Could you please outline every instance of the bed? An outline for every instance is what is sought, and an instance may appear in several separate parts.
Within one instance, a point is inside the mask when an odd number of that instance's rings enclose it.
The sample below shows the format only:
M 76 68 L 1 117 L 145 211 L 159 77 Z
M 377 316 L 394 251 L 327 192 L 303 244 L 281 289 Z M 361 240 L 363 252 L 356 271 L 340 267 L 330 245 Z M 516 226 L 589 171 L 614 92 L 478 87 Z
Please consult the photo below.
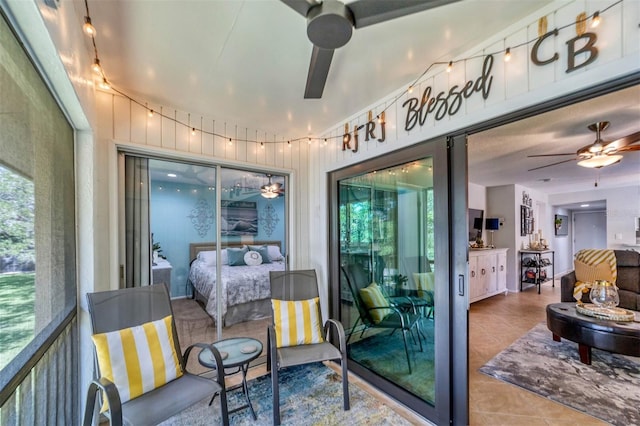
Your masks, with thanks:
M 269 272 L 276 270 L 285 270 L 285 264 L 284 257 L 280 250 L 280 241 L 258 241 L 248 245 L 237 243 L 222 243 L 221 248 L 222 263 L 221 272 L 222 323 L 225 327 L 241 322 L 263 318 L 271 316 Z M 189 273 L 189 280 L 194 290 L 194 298 L 203 303 L 208 314 L 216 321 L 217 315 L 216 266 L 217 262 L 216 243 L 190 243 L 190 256 L 192 260 Z M 271 263 L 263 263 L 252 265 L 247 265 L 242 262 L 237 262 L 240 256 L 245 257 L 239 250 L 245 248 L 252 253 L 261 253 L 260 259 L 264 257 L 269 259 Z M 254 258 L 248 257 L 249 264 L 259 262 Z

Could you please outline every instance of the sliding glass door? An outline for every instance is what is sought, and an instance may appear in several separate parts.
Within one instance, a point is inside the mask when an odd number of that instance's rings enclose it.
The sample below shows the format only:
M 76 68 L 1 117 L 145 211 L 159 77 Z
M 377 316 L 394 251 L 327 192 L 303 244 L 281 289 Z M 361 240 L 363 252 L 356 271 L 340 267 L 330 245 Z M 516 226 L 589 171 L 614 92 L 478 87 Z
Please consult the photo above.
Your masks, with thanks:
M 331 174 L 331 264 L 333 281 L 332 298 L 335 314 L 342 320 L 347 336 L 350 368 L 373 384 L 437 423 L 449 421 L 451 404 L 450 349 L 452 341 L 451 324 L 451 277 L 447 151 L 445 140 L 414 147 L 335 172 Z
M 121 153 L 121 240 L 122 287 L 164 283 L 169 287 L 172 299 L 193 297 L 199 304 L 178 302 L 175 306 L 177 318 L 189 327 L 207 328 L 205 336 L 208 340 L 250 335 L 266 343 L 266 328 L 271 316 L 270 300 L 269 271 L 286 269 L 287 262 L 287 177 L 280 174 L 146 157 Z

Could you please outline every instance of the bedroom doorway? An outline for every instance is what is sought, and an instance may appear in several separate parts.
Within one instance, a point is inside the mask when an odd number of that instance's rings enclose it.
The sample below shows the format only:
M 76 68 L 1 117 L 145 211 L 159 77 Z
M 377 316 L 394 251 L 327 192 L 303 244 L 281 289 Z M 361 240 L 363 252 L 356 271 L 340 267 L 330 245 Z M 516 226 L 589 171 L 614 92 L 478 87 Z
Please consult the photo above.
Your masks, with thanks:
M 270 319 L 269 271 L 287 268 L 287 199 L 288 177 L 282 174 L 149 157 L 121 152 L 119 156 L 120 170 L 120 227 L 121 287 L 163 283 L 168 286 L 175 305 L 176 323 L 190 341 L 211 341 L 231 337 L 254 337 L 266 344 L 266 329 Z

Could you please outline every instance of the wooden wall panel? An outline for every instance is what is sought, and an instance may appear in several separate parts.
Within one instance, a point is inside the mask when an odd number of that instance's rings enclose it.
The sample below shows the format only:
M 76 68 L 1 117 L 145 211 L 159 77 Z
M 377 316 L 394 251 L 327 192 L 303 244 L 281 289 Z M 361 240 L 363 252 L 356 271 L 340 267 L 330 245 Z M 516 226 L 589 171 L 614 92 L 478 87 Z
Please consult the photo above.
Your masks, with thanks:
M 118 96 L 114 96 L 113 99 L 113 130 L 113 139 L 121 141 L 131 141 L 131 114 L 130 103 L 128 99 Z
M 167 108 L 160 108 L 163 115 L 161 118 L 161 139 L 163 148 L 172 149 L 176 149 L 176 124 L 174 120 L 175 118 L 175 111 L 171 109 Z M 171 118 L 171 119 L 164 117 L 164 115 Z

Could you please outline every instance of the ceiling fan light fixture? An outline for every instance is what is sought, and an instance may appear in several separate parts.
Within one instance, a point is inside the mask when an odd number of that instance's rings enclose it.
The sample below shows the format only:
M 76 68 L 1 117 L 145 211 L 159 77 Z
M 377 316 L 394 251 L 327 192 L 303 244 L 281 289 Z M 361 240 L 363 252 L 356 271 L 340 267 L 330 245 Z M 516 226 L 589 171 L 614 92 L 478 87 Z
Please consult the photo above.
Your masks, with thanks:
M 604 147 L 602 143 L 602 140 L 597 140 L 589 147 L 588 151 L 591 153 L 598 153 L 603 151 Z
M 623 157 L 622 155 L 597 155 L 577 162 L 578 165 L 583 167 L 592 168 L 599 168 L 611 165 L 616 163 L 620 161 Z
M 268 179 L 268 183 L 260 187 L 261 196 L 264 198 L 271 199 L 279 197 L 281 188 L 281 184 L 276 182 L 277 183 L 272 183 L 272 174 L 267 174 Z

